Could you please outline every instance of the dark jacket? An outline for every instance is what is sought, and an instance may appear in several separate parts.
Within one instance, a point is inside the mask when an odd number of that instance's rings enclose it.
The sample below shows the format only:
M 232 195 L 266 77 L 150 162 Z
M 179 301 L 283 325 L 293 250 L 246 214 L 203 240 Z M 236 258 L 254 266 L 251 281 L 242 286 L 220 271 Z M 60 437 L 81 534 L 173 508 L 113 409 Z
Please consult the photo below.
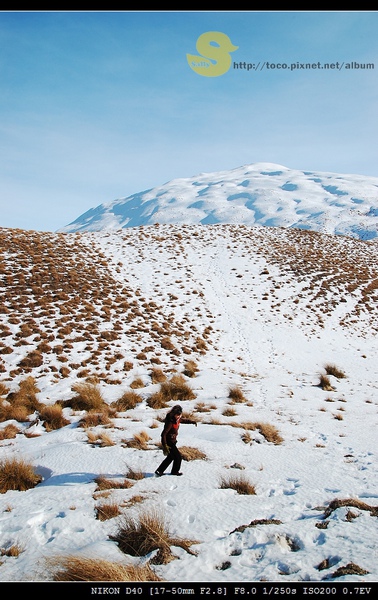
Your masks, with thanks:
M 179 418 L 177 422 L 175 417 L 169 413 L 166 417 L 163 431 L 161 435 L 162 444 L 165 445 L 171 446 L 176 444 L 180 423 L 194 424 L 197 422 L 189 419 Z

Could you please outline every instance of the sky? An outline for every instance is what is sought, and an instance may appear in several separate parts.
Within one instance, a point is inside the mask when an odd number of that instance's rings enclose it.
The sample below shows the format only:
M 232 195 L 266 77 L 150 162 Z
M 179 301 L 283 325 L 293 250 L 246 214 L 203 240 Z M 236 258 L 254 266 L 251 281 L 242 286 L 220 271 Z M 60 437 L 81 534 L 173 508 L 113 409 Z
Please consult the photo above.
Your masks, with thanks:
M 186 11 L 0 12 L 0 227 L 57 231 L 91 208 L 177 179 L 258 162 L 270 162 L 297 169 L 378 176 L 377 146 L 378 128 L 378 82 L 378 11 L 283 12 L 273 11 Z M 234 45 L 228 70 L 218 76 L 204 76 L 191 69 L 186 54 L 206 56 L 196 48 L 197 41 L 206 32 L 221 32 Z M 336 68 L 301 68 L 307 65 L 334 64 Z M 258 70 L 243 68 L 250 64 L 260 65 Z

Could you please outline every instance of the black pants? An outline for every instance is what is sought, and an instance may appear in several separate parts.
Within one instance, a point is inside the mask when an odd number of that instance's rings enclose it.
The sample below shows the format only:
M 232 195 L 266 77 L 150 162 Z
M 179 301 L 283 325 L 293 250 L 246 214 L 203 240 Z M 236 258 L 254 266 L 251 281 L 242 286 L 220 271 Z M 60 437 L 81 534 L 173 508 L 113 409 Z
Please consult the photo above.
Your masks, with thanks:
M 167 469 L 169 465 L 173 462 L 171 473 L 178 473 L 181 465 L 182 457 L 175 443 L 171 445 L 167 447 L 170 449 L 169 453 L 160 465 L 157 470 L 159 473 L 163 473 Z

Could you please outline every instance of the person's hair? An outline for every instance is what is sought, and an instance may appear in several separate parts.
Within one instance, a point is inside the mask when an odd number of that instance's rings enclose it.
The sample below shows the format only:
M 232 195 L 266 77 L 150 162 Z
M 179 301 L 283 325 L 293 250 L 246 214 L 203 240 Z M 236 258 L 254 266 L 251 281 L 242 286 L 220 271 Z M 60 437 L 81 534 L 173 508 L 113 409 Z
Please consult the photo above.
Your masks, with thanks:
M 182 414 L 182 407 L 180 405 L 176 405 L 171 409 L 170 414 L 174 415 L 181 414 Z

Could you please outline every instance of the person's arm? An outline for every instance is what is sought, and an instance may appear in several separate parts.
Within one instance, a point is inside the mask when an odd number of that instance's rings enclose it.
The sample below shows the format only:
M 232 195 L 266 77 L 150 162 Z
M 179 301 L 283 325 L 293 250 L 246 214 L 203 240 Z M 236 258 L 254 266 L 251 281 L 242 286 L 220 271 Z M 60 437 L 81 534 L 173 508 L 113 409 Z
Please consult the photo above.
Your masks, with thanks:
M 167 450 L 169 453 L 169 448 L 167 444 L 166 437 L 168 433 L 172 427 L 172 424 L 173 423 L 169 422 L 165 424 L 161 437 L 162 441 L 163 450 L 166 454 Z

